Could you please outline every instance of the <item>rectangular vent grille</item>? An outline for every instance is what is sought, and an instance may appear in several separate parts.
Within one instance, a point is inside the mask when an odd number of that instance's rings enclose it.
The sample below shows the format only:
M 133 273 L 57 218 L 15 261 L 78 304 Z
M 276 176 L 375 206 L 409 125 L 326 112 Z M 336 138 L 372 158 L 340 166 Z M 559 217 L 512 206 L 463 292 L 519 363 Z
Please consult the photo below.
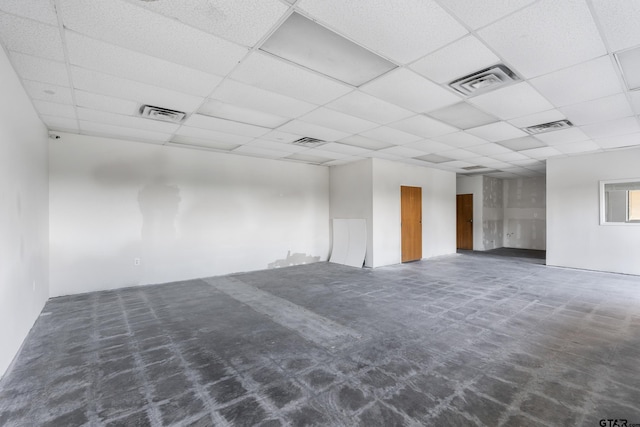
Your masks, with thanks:
M 292 142 L 292 144 L 301 146 L 310 147 L 316 147 L 324 144 L 327 142 L 322 140 L 310 137 L 303 137 L 299 139 Z
M 569 128 L 574 125 L 568 120 L 561 120 L 537 125 L 524 128 L 525 131 L 531 134 L 536 134 L 553 131 Z
M 468 171 L 471 171 L 481 169 L 488 169 L 484 166 L 476 165 L 478 166 L 472 166 L 461 168 Z
M 488 92 L 504 85 L 521 79 L 515 73 L 503 64 L 498 64 L 455 80 L 448 85 L 456 91 L 468 96 Z
M 186 113 L 184 112 L 153 106 L 147 105 L 143 105 L 140 110 L 140 116 L 151 119 L 156 120 L 175 123 L 180 123 L 186 117 Z

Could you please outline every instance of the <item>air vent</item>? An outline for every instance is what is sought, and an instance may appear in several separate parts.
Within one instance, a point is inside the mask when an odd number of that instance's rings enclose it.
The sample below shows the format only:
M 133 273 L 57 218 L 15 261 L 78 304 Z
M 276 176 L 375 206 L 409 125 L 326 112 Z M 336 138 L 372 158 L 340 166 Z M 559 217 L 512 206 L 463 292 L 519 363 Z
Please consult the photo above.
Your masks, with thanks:
M 521 79 L 515 73 L 503 64 L 498 64 L 458 79 L 449 84 L 453 89 L 467 96 L 475 95 L 493 90 L 504 85 Z
M 468 171 L 471 171 L 481 169 L 488 169 L 484 166 L 476 165 L 478 166 L 472 166 L 461 168 Z
M 531 134 L 537 134 L 542 133 L 564 129 L 569 128 L 574 126 L 569 120 L 560 120 L 557 121 L 536 125 L 524 128 L 525 131 Z
M 322 145 L 326 143 L 326 141 L 325 141 L 310 137 L 304 137 L 299 139 L 292 142 L 292 144 L 311 148 L 316 147 Z
M 140 110 L 140 116 L 151 119 L 156 120 L 175 123 L 180 123 L 186 117 L 186 113 L 184 112 L 153 106 L 147 105 L 143 105 Z

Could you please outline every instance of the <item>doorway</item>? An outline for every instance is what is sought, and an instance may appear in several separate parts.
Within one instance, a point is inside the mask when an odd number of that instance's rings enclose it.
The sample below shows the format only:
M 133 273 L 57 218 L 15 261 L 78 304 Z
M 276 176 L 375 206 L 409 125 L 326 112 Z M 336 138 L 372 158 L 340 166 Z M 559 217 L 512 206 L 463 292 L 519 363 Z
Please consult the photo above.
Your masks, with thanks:
M 401 256 L 402 262 L 408 262 L 422 259 L 422 187 L 417 187 L 401 186 Z
M 457 196 L 457 234 L 456 232 L 457 249 L 473 250 L 473 194 L 462 194 Z

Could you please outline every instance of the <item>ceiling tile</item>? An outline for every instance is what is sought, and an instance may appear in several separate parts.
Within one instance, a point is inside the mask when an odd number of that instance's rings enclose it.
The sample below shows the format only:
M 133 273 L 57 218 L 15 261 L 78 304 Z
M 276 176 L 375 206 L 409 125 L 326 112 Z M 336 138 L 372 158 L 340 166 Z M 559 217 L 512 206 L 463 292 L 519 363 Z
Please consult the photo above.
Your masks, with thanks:
M 637 1 L 619 0 L 593 0 L 591 1 L 610 48 L 613 51 L 622 50 L 640 44 L 640 29 L 638 25 L 640 21 L 640 5 Z
M 553 108 L 553 105 L 538 93 L 532 86 L 525 82 L 522 82 L 471 98 L 469 102 L 494 115 L 504 120 L 525 116 L 545 111 Z
M 389 73 L 363 86 L 360 90 L 395 104 L 418 113 L 431 111 L 460 101 L 459 97 L 446 89 L 439 86 L 419 75 L 406 69 L 400 68 Z
M 42 82 L 60 86 L 69 86 L 69 79 L 67 70 L 64 63 L 49 60 L 29 55 L 18 53 L 11 53 L 10 57 L 13 67 L 22 79 Z
M 592 152 L 601 150 L 600 146 L 593 141 L 589 140 L 585 141 L 576 142 L 554 146 L 554 148 L 564 154 L 574 154 Z
M 269 158 L 273 159 L 282 158 L 292 154 L 285 151 L 268 149 L 248 144 L 247 145 L 243 145 L 232 150 L 232 154 L 237 154 L 246 155 L 263 158 Z
M 246 46 L 254 46 L 276 23 L 285 13 L 289 8 L 277 0 L 262 0 L 258 2 L 251 0 L 188 0 L 180 2 L 153 2 L 149 1 L 143 2 L 127 0 L 131 3 L 140 5 L 148 9 L 212 34 Z
M 340 153 L 351 156 L 359 156 L 367 153 L 372 150 L 364 148 L 341 143 L 335 143 L 331 142 L 333 143 L 328 143 L 321 146 L 321 149 L 327 151 L 331 151 Z
M 465 0 L 440 0 L 440 3 L 447 8 L 473 29 L 477 29 L 501 18 L 509 14 L 534 2 L 536 0 L 511 0 L 507 1 L 501 0 L 484 0 L 481 2 L 477 2 Z
M 260 139 L 283 143 L 289 143 L 299 139 L 303 136 L 299 135 L 283 132 L 276 130 L 267 133 L 261 136 Z
M 378 124 L 343 113 L 321 107 L 299 118 L 299 120 L 307 122 L 353 134 L 359 133 L 379 126 Z
M 141 104 L 147 104 L 156 106 L 190 113 L 198 108 L 204 100 L 203 98 L 185 94 L 146 84 L 132 81 L 92 71 L 77 67 L 71 67 L 72 76 L 74 87 L 77 89 L 113 97 L 135 101 Z
M 66 31 L 66 39 L 70 63 L 77 66 L 102 73 L 197 96 L 207 96 L 220 83 L 221 78 L 217 76 L 142 54 L 113 45 L 88 38 L 72 32 Z
M 384 142 L 367 138 L 358 135 L 354 135 L 341 139 L 339 142 L 343 144 L 346 144 L 351 146 L 358 147 L 370 150 L 377 150 L 393 146 L 393 144 L 389 144 Z
M 475 165 L 466 161 L 454 160 L 455 161 L 441 163 L 440 166 L 445 166 L 448 168 L 456 170 L 460 172 L 468 172 L 462 168 L 475 166 Z
M 506 162 L 511 162 L 517 160 L 525 160 L 529 158 L 521 153 L 513 152 L 512 153 L 508 153 L 492 155 L 491 157 L 496 160 Z
M 428 138 L 456 132 L 459 129 L 423 115 L 418 115 L 390 124 L 388 126 L 426 138 Z
M 215 117 L 268 128 L 275 128 L 289 121 L 289 118 L 284 117 L 230 104 L 220 101 L 212 99 L 208 99 L 198 110 L 199 114 Z
M 629 93 L 631 100 L 632 105 L 636 113 L 636 114 L 640 114 L 640 91 L 634 91 Z
M 296 4 L 300 8 L 339 32 L 369 48 L 403 64 L 413 61 L 466 34 L 467 30 L 448 14 L 434 0 L 404 0 L 400 8 L 396 3 L 383 1 L 369 2 L 354 2 L 339 0 L 302 0 Z
M 148 130 L 126 127 L 119 125 L 114 125 L 102 123 L 90 122 L 80 120 L 80 129 L 81 133 L 85 134 L 112 137 L 135 140 L 139 140 L 147 142 L 162 143 L 168 140 L 172 136 L 169 134 L 165 134 Z
M 417 159 L 437 164 L 437 163 L 441 163 L 453 161 L 453 159 L 451 158 L 440 155 L 434 154 L 429 154 L 425 155 L 417 156 L 416 159 Z
M 126 100 L 79 90 L 75 90 L 75 99 L 78 106 L 90 109 L 125 115 L 132 115 L 137 114 L 141 105 L 134 101 Z
M 419 150 L 407 147 L 401 146 L 396 146 L 387 148 L 377 151 L 380 153 L 390 154 L 395 156 L 408 158 L 420 156 L 424 155 L 425 153 Z
M 611 96 L 578 104 L 561 107 L 560 109 L 574 125 L 578 126 L 599 123 L 632 116 L 633 112 L 624 93 Z
M 473 152 L 461 149 L 457 149 L 453 150 L 442 152 L 442 156 L 445 156 L 455 160 L 464 160 L 473 158 L 478 157 L 478 154 Z
M 214 91 L 212 98 L 226 103 L 277 115 L 285 117 L 294 118 L 298 117 L 317 108 L 317 105 L 306 102 L 287 96 L 231 80 L 226 78 Z
M 146 130 L 152 131 L 165 134 L 169 134 L 173 133 L 178 129 L 180 125 L 166 122 L 139 117 L 128 116 L 109 113 L 102 111 L 92 110 L 84 108 L 78 108 L 77 112 L 79 120 L 88 122 L 99 123 L 130 128 Z
M 592 125 L 583 126 L 580 128 L 585 135 L 593 139 L 616 136 L 640 132 L 640 126 L 636 117 L 629 117 L 621 119 Z
M 55 7 L 53 1 L 31 0 L 3 0 L 0 5 L 0 10 L 4 12 L 19 16 L 29 18 L 44 23 L 55 26 L 58 25 L 57 17 Z
M 399 130 L 384 126 L 360 133 L 362 136 L 384 142 L 396 145 L 402 145 L 408 143 L 417 141 L 421 139 L 420 137 Z
M 366 159 L 363 157 L 351 156 L 345 158 L 333 160 L 328 162 L 323 163 L 324 166 L 336 166 L 359 161 Z
M 426 153 L 441 153 L 452 150 L 452 146 L 438 142 L 429 140 L 424 140 L 415 142 L 405 145 L 408 147 L 414 148 L 425 152 Z
M 307 152 L 302 153 L 296 153 L 286 157 L 287 159 L 305 162 L 305 163 L 318 164 L 329 162 L 336 159 L 334 159 L 311 154 L 307 154 Z
M 542 162 L 536 159 L 529 159 L 525 160 L 519 160 L 511 161 L 510 163 L 527 167 L 528 168 L 539 166 L 543 164 Z
M 279 131 L 301 135 L 305 137 L 310 137 L 326 141 L 336 141 L 349 136 L 349 134 L 341 131 L 298 120 L 294 120 L 278 128 Z
M 490 144 L 479 145 L 466 148 L 468 151 L 479 154 L 485 156 L 491 156 L 499 154 L 504 154 L 509 153 L 512 151 L 498 144 L 492 143 L 488 143 Z M 442 154 L 446 156 L 446 153 Z
M 495 23 L 479 31 L 479 37 L 486 42 L 519 73 L 528 78 L 534 77 L 580 63 L 604 55 L 606 51 L 586 2 L 577 1 L 542 0 Z
M 35 100 L 33 104 L 40 115 L 45 115 L 55 117 L 76 119 L 76 115 L 74 107 L 72 105 L 55 103 L 49 102 L 49 101 Z
M 170 143 L 181 145 L 188 145 L 192 146 L 225 151 L 229 151 L 234 149 L 238 147 L 238 144 L 214 141 L 207 139 L 201 139 L 187 136 L 177 135 L 172 138 Z
M 218 132 L 250 137 L 259 137 L 267 133 L 270 129 L 264 127 L 256 126 L 218 118 L 206 116 L 201 114 L 192 114 L 184 123 L 185 126 L 193 127 L 211 130 Z
M 444 122 L 461 129 L 466 129 L 483 125 L 496 122 L 498 121 L 498 119 L 464 102 L 462 102 L 437 110 L 431 111 L 429 115 Z
M 0 38 L 7 50 L 14 51 L 58 61 L 64 61 L 64 51 L 59 29 L 57 27 L 41 23 L 36 21 L 7 14 L 0 12 Z
M 483 69 L 500 62 L 500 59 L 480 41 L 475 37 L 471 36 L 467 36 L 417 61 L 410 66 L 413 70 L 426 77 L 438 83 L 448 83 L 458 78 Z
M 68 86 L 67 87 L 59 86 L 35 81 L 25 80 L 23 82 L 26 91 L 31 98 L 37 100 L 43 100 L 63 104 L 72 104 L 73 102 L 72 93 Z
M 587 140 L 589 138 L 578 128 L 574 127 L 572 128 L 538 134 L 537 133 L 536 138 L 542 141 L 548 145 L 555 146 L 555 145 Z
M 459 132 L 453 133 L 432 138 L 433 140 L 444 143 L 452 147 L 463 148 L 471 146 L 485 144 L 489 141 L 486 140 L 462 131 Z
M 314 104 L 325 104 L 353 90 L 350 86 L 332 80 L 270 56 L 260 52 L 254 52 L 229 76 L 233 79 L 254 86 L 305 101 Z
M 554 109 L 550 110 L 525 116 L 509 120 L 507 121 L 516 127 L 521 128 L 525 128 L 531 126 L 548 123 L 560 120 L 566 119 L 566 117 L 561 111 Z
M 185 126 L 181 126 L 176 133 L 177 136 L 188 138 L 195 138 L 214 142 L 240 145 L 245 144 L 255 139 L 256 138 L 251 137 L 236 135 L 205 129 Z
M 397 121 L 415 114 L 413 112 L 382 100 L 376 97 L 364 93 L 359 90 L 355 90 L 325 105 L 326 107 L 348 114 L 356 116 L 381 124 L 385 124 Z
M 41 118 L 49 130 L 76 132 L 80 131 L 79 130 L 78 121 L 74 119 L 66 118 L 57 116 L 53 116 L 41 115 Z
M 59 0 L 60 11 L 65 28 L 101 40 L 132 50 L 206 72 L 222 76 L 230 72 L 247 53 L 247 49 L 199 30 L 175 20 L 149 11 L 135 5 L 120 1 L 110 0 Z
M 613 64 L 609 56 L 603 57 L 530 80 L 531 84 L 556 106 L 561 106 L 578 103 L 599 98 L 621 92 L 623 89 Z
M 522 154 L 535 159 L 546 159 L 552 157 L 558 156 L 563 154 L 553 147 L 542 147 L 523 151 L 520 153 Z
M 530 149 L 543 147 L 548 145 L 533 137 L 529 136 L 522 137 L 498 142 L 498 144 L 508 149 L 516 151 L 520 151 Z
M 619 148 L 628 147 L 635 147 L 640 146 L 640 133 L 636 133 L 634 134 L 630 134 L 597 139 L 595 141 L 599 146 L 605 149 Z
M 492 142 L 518 138 L 518 137 L 527 136 L 527 133 L 505 122 L 494 123 L 469 129 L 466 131 L 469 133 Z

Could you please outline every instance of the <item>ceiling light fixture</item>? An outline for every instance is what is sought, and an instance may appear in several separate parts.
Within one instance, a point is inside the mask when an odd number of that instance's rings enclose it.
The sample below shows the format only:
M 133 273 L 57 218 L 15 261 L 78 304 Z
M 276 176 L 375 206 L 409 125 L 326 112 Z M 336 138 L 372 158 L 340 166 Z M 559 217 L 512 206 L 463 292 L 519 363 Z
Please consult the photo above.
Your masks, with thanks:
M 473 73 L 455 80 L 448 85 L 458 92 L 467 96 L 476 95 L 493 90 L 512 82 L 521 80 L 516 74 L 506 66 L 502 64 L 498 64 L 493 66 Z
M 276 56 L 357 87 L 397 67 L 397 65 L 350 41 L 340 35 L 297 13 L 293 13 L 263 44 L 259 49 Z
M 640 46 L 620 52 L 614 54 L 620 68 L 627 87 L 631 91 L 640 90 Z

